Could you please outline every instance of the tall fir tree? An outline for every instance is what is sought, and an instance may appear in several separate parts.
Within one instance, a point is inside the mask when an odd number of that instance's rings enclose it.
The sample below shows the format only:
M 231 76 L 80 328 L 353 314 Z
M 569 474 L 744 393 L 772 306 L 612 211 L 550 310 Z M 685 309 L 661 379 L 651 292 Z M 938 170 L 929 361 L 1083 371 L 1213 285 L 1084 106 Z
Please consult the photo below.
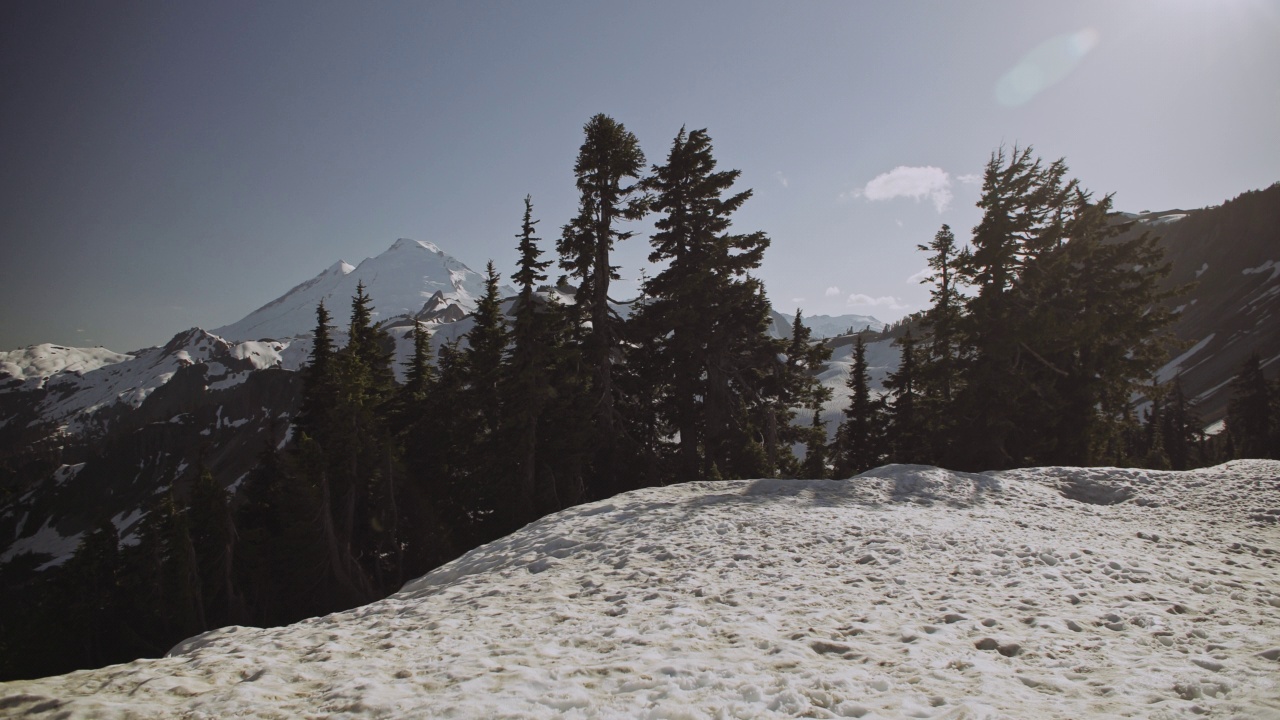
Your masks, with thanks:
M 547 279 L 545 272 L 551 263 L 539 259 L 542 255 L 535 232 L 531 197 L 526 195 L 524 211 L 517 247 L 520 258 L 517 271 L 512 277 L 518 290 L 511 332 L 511 345 L 501 388 L 504 425 L 504 473 L 510 473 L 515 479 L 511 501 L 518 499 L 521 506 L 515 520 L 527 520 L 557 509 L 554 487 L 540 487 L 539 479 L 547 480 L 544 433 L 545 413 L 553 392 L 551 377 L 555 340 L 551 331 L 555 320 L 548 315 L 560 312 L 559 307 L 541 299 L 537 293 L 538 284 Z
M 580 198 L 578 215 L 565 227 L 557 244 L 561 266 L 579 281 L 575 306 L 580 314 L 580 326 L 589 320 L 589 328 L 583 339 L 583 358 L 589 371 L 596 427 L 596 454 L 593 473 L 598 486 L 594 494 L 604 497 L 623 488 L 617 476 L 621 468 L 617 456 L 621 422 L 616 408 L 617 400 L 613 380 L 615 355 L 621 351 L 621 320 L 609 305 L 610 282 L 617 277 L 609 259 L 615 243 L 629 238 L 635 233 L 620 229 L 623 222 L 641 219 L 647 210 L 638 180 L 644 168 L 645 158 L 634 135 L 612 118 L 599 113 L 584 125 L 585 138 L 574 167 Z
M 923 402 L 918 374 L 918 352 L 916 342 L 909 329 L 897 342 L 901 350 L 901 359 L 898 369 L 888 375 L 884 384 L 891 398 L 887 415 L 888 425 L 886 446 L 891 460 L 896 463 L 908 463 L 925 464 L 932 462 L 928 428 L 923 411 Z
M 957 462 L 964 467 L 990 469 L 1010 467 L 1019 463 L 1008 443 L 1018 423 L 1018 387 L 1009 381 L 1021 362 L 1019 340 L 1013 331 L 1020 310 L 1011 297 L 1023 265 L 1061 237 L 1060 209 L 1069 186 L 1064 180 L 1066 169 L 1062 160 L 1046 165 L 1032 155 L 1032 148 L 1015 148 L 1008 157 L 1002 148 L 993 153 L 984 171 L 982 194 L 978 204 L 984 215 L 972 234 L 973 249 L 958 270 L 976 292 L 967 302 L 968 311 L 962 328 L 971 352 L 962 372 L 964 386 L 957 410 L 965 419 L 963 438 L 954 445 Z
M 777 368 L 768 394 L 774 398 L 773 409 L 777 438 L 777 461 L 774 452 L 767 452 L 771 467 L 784 476 L 794 474 L 798 469 L 807 477 L 821 477 L 825 475 L 827 433 L 824 426 L 812 425 L 807 427 L 794 423 L 797 407 L 812 411 L 815 417 L 831 396 L 831 391 L 822 384 L 816 374 L 831 355 L 831 349 L 825 343 L 812 341 L 812 331 L 804 324 L 802 311 L 798 308 L 792 320 L 791 335 L 785 351 L 786 363 Z M 790 447 L 797 444 L 806 446 L 806 458 L 813 453 L 819 453 L 821 457 L 805 461 L 803 468 L 797 468 Z
M 918 250 L 931 253 L 928 261 L 929 277 L 921 281 L 933 284 L 930 307 L 924 312 L 921 323 L 927 333 L 919 353 L 918 382 L 921 397 L 918 410 L 928 435 L 928 454 L 935 462 L 946 454 L 948 438 L 953 437 L 958 418 L 952 405 L 958 386 L 963 359 L 961 325 L 964 310 L 963 299 L 959 291 L 958 269 L 968 261 L 967 251 L 958 248 L 955 237 L 949 226 L 944 224 L 928 245 L 919 245 Z
M 853 351 L 853 360 L 846 386 L 850 391 L 850 403 L 844 412 L 845 418 L 839 428 L 836 440 L 836 455 L 835 478 L 849 477 L 875 467 L 882 461 L 885 453 L 883 443 L 883 406 L 879 398 L 872 398 L 865 345 L 861 334 L 857 334 Z
M 1247 358 L 1240 371 L 1230 384 L 1230 396 L 1226 418 L 1226 429 L 1236 458 L 1269 458 L 1277 456 L 1277 449 L 1270 444 L 1273 437 L 1270 389 L 1262 370 L 1259 354 L 1255 351 Z
M 646 300 L 634 323 L 645 335 L 654 339 L 654 367 L 666 381 L 659 384 L 658 414 L 679 439 L 673 458 L 673 477 L 681 481 L 718 474 L 723 477 L 751 476 L 776 470 L 776 457 L 760 463 L 769 446 L 777 447 L 775 404 L 768 395 L 768 377 L 785 369 L 776 362 L 783 345 L 766 334 L 769 309 L 760 285 L 749 273 L 759 267 L 769 240 L 764 233 L 733 234 L 731 217 L 752 194 L 750 189 L 726 195 L 739 176 L 739 170 L 717 171 L 707 130 L 684 131 L 683 127 L 673 142 L 665 165 L 654 166 L 645 187 L 654 193 L 652 209 L 661 215 L 656 221 L 649 261 L 667 265 L 644 285 Z
M 1193 400 L 1187 398 L 1182 386 L 1180 372 L 1169 382 L 1164 402 L 1165 410 L 1160 430 L 1163 436 L 1163 444 L 1173 470 L 1185 470 L 1204 465 L 1199 440 L 1202 428 L 1200 420 Z
M 1110 195 L 1095 202 L 1089 194 L 1074 185 L 1061 208 L 1062 238 L 1027 261 L 1011 294 L 1021 311 L 1012 324 L 1019 364 L 1010 375 L 1023 400 L 1016 431 L 1009 436 L 1021 461 L 1039 464 L 1093 464 L 1119 461 L 1107 449 L 1116 445 L 1128 413 L 1126 408 L 1132 395 L 1144 393 L 1149 380 L 1165 359 L 1168 339 L 1164 332 L 1173 317 L 1162 302 L 1178 291 L 1161 289 L 1160 283 L 1170 270 L 1150 234 L 1123 240 L 1115 238 L 1125 227 L 1113 220 Z
M 296 423 L 300 431 L 314 435 L 323 430 L 334 407 L 336 391 L 336 374 L 332 333 L 331 316 L 322 299 L 316 307 L 316 326 L 313 332 L 313 342 L 307 365 L 303 370 L 303 395 Z
M 827 430 L 820 417 L 820 410 L 815 408 L 812 412 L 811 424 L 807 429 L 805 440 L 806 451 L 804 460 L 800 467 L 800 477 L 807 479 L 823 479 L 828 476 L 827 459 L 827 447 L 828 443 Z

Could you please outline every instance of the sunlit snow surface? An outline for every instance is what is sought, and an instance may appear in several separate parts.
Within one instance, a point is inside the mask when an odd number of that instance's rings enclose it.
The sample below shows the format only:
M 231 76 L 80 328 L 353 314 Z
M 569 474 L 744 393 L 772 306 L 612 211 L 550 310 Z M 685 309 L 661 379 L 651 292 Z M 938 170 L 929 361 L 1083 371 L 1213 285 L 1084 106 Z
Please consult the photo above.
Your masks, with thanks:
M 0 714 L 71 717 L 581 717 L 724 718 L 775 716 L 895 718 L 1280 717 L 1280 461 L 1241 461 L 1185 474 L 1111 469 L 1048 468 L 970 475 L 917 466 L 888 466 L 847 481 L 776 480 L 705 482 L 639 491 L 558 513 L 411 582 L 397 595 L 358 609 L 271 630 L 228 628 L 184 643 L 170 657 L 0 686 Z

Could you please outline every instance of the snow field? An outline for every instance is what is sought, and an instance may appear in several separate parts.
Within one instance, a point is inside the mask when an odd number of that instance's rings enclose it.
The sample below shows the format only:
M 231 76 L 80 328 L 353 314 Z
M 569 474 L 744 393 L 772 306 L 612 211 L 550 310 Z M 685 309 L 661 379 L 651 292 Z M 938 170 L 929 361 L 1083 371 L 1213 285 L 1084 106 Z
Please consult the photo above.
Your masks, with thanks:
M 549 717 L 742 718 L 769 716 L 895 718 L 1280 717 L 1280 461 L 1240 461 L 1186 473 L 1109 469 L 1043 468 L 969 475 L 921 466 L 887 466 L 846 481 L 762 480 L 694 483 L 641 490 L 552 515 L 407 584 L 402 592 L 368 606 L 276 629 L 226 628 L 191 639 L 167 657 L 0 686 L 0 713 L 37 717 Z

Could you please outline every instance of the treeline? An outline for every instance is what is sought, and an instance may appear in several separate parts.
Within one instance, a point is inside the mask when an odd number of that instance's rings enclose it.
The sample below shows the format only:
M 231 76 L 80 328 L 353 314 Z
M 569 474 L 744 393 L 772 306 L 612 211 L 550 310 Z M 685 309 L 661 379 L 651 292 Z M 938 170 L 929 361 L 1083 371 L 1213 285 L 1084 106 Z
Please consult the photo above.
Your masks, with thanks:
M 1153 379 L 1173 343 L 1166 330 L 1172 319 L 1165 301 L 1186 289 L 1160 290 L 1160 281 L 1170 271 L 1151 235 L 1124 238 L 1130 223 L 1118 222 L 1108 196 L 1096 199 L 1068 174 L 1063 160 L 1045 164 L 1028 148 L 994 152 L 985 169 L 979 207 L 985 211 L 968 247 L 960 247 L 946 224 L 921 251 L 929 253 L 931 307 L 885 330 L 901 349 L 901 364 L 885 383 L 888 394 L 878 398 L 871 392 L 862 334 L 857 336 L 848 383 L 851 399 L 832 445 L 822 449 L 834 458 L 834 477 L 847 477 L 887 462 L 931 464 L 972 471 L 1044 465 L 1112 465 L 1184 470 L 1238 457 L 1275 457 L 1280 450 L 1280 383 L 1267 384 L 1255 355 L 1233 383 L 1225 433 L 1209 438 L 1178 376 L 1163 385 Z

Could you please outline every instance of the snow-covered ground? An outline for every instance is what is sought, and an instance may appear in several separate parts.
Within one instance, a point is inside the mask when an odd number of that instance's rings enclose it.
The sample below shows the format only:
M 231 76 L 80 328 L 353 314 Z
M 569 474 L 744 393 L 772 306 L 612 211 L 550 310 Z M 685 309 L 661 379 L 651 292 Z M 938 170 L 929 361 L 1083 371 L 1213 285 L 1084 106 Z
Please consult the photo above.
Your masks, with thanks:
M 774 716 L 894 718 L 1280 717 L 1280 461 L 1238 461 L 1214 468 L 1181 473 L 1115 469 L 1042 468 L 969 475 L 920 466 L 888 466 L 847 481 L 772 480 L 705 482 L 642 490 L 557 513 L 409 583 L 400 594 L 364 607 L 275 629 L 228 628 L 189 640 L 168 657 L 0 686 L 0 714 L 42 717 L 560 717 L 739 718 Z

